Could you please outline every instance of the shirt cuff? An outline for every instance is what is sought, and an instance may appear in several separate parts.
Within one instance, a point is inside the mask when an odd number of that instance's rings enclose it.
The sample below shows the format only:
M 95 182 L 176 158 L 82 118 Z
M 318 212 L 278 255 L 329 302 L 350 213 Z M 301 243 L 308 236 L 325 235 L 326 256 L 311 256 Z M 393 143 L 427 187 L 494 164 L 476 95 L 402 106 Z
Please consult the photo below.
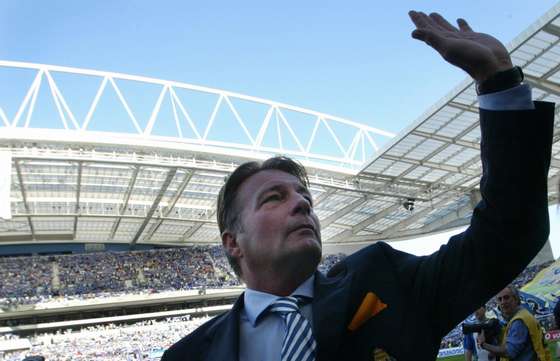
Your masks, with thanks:
M 532 99 L 532 94 L 530 86 L 527 84 L 521 84 L 512 88 L 497 92 L 481 95 L 478 96 L 479 106 L 482 109 L 494 111 L 521 110 L 531 110 L 535 108 Z

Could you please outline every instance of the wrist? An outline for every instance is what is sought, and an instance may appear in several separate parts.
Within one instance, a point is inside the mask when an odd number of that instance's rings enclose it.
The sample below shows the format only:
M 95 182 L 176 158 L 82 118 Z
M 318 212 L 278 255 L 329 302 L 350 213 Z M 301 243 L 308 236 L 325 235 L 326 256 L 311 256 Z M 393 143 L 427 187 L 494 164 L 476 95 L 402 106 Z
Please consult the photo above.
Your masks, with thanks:
M 483 82 L 491 77 L 497 73 L 501 72 L 506 71 L 514 67 L 513 63 L 511 62 L 511 58 L 507 57 L 500 60 L 497 60 L 493 62 L 488 63 L 484 66 L 479 66 L 477 72 L 473 75 L 473 79 L 478 83 Z
M 476 88 L 478 95 L 482 95 L 501 91 L 512 88 L 521 84 L 524 78 L 523 72 L 520 67 L 516 66 L 508 69 L 496 72 L 482 81 L 477 81 Z

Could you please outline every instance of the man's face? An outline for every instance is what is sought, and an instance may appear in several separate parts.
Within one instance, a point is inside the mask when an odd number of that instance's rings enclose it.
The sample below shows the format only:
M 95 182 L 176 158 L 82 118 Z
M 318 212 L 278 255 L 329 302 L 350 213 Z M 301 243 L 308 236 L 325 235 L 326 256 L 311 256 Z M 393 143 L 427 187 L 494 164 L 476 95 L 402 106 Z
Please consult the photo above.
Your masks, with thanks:
M 486 309 L 483 307 L 481 307 L 474 312 L 476 313 L 474 313 L 477 320 L 481 321 L 485 320 L 486 316 L 485 318 Z
M 516 313 L 519 306 L 519 302 L 514 294 L 510 288 L 506 288 L 500 291 L 496 297 L 499 306 L 501 311 L 505 318 L 509 319 Z
M 250 272 L 258 272 L 271 267 L 275 269 L 286 270 L 293 269 L 294 263 L 300 267 L 304 264 L 309 265 L 315 262 L 313 269 L 317 266 L 321 256 L 321 242 L 319 221 L 313 210 L 311 195 L 305 186 L 301 184 L 295 176 L 278 170 L 262 170 L 244 181 L 240 187 L 236 199 L 236 208 L 241 214 L 239 220 L 242 228 L 237 232 L 236 237 L 241 253 L 241 262 Z

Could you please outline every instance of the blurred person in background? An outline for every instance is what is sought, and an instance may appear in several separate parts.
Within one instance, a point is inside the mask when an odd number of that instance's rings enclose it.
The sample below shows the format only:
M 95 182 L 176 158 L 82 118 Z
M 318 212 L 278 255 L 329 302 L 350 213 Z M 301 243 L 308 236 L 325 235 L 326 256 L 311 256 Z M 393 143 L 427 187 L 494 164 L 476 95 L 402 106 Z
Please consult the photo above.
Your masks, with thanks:
M 465 361 L 487 361 L 496 360 L 495 356 L 490 354 L 490 352 L 480 347 L 477 341 L 479 333 L 477 332 L 470 333 L 466 333 L 464 336 L 464 340 L 463 344 L 465 352 Z M 474 312 L 475 319 L 477 324 L 485 324 L 489 321 L 486 316 L 486 306 L 482 306 Z
M 496 298 L 502 314 L 508 322 L 505 329 L 503 337 L 502 344 L 498 346 L 487 343 L 484 334 L 479 335 L 479 343 L 480 347 L 499 357 L 505 357 L 513 361 L 551 361 L 552 359 L 545 343 L 544 334 L 543 330 L 539 323 L 536 319 L 528 310 L 521 306 L 521 300 L 518 290 L 512 286 L 508 286 L 497 294 Z

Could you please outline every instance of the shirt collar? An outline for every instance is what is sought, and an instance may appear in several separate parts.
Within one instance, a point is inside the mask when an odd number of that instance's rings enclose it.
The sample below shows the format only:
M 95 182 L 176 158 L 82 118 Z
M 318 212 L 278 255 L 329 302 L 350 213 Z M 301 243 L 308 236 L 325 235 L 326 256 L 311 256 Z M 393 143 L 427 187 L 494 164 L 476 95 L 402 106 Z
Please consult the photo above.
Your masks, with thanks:
M 276 295 L 251 289 L 248 288 L 244 293 L 244 310 L 252 326 L 255 327 L 260 315 L 274 302 L 280 297 Z M 312 299 L 314 294 L 314 290 L 313 288 L 315 275 L 313 274 L 300 285 L 290 296 L 303 296 Z

